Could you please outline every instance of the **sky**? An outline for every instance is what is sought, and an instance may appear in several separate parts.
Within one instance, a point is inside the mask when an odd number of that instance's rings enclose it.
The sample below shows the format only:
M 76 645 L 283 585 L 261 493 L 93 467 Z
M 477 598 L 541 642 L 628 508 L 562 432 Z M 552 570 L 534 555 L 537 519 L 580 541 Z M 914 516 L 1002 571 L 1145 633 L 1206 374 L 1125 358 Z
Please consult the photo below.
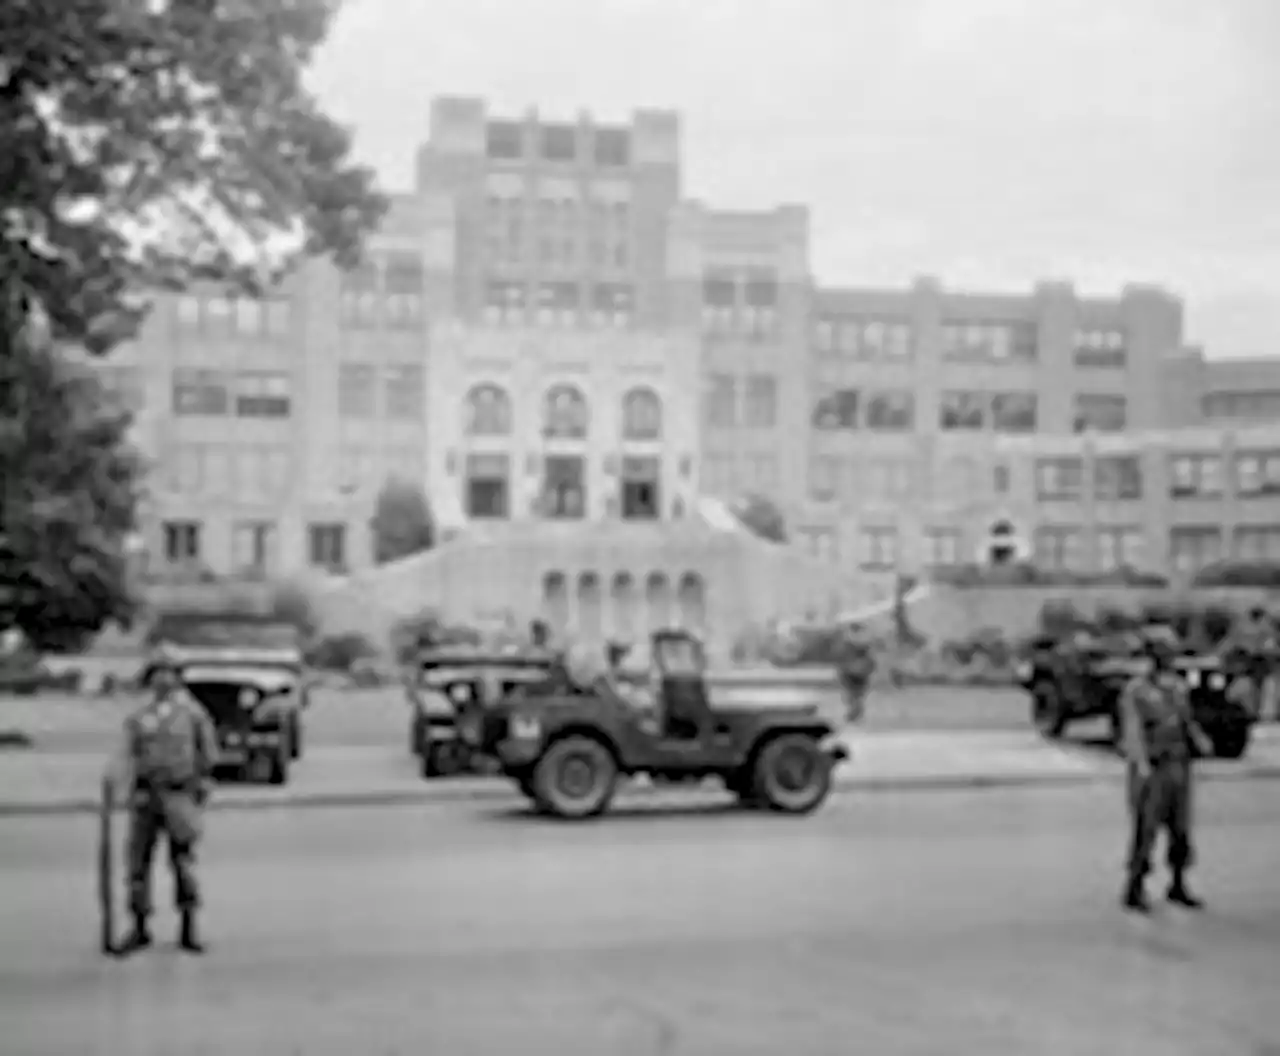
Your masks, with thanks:
M 684 194 L 719 207 L 749 209 L 801 202 L 810 206 L 813 270 L 823 284 L 898 287 L 927 274 L 958 290 L 1028 291 L 1037 279 L 1070 279 L 1083 294 L 1116 295 L 1126 282 L 1157 283 L 1187 300 L 1186 339 L 1214 357 L 1280 355 L 1280 61 L 1280 3 L 1275 0 L 346 0 L 309 80 L 334 117 L 355 128 L 357 155 L 377 168 L 389 190 L 411 188 L 414 150 L 427 135 L 430 99 L 439 95 L 483 96 L 496 116 L 516 116 L 535 106 L 546 118 L 573 118 L 584 109 L 603 120 L 623 120 L 636 108 L 676 108 L 682 116 Z

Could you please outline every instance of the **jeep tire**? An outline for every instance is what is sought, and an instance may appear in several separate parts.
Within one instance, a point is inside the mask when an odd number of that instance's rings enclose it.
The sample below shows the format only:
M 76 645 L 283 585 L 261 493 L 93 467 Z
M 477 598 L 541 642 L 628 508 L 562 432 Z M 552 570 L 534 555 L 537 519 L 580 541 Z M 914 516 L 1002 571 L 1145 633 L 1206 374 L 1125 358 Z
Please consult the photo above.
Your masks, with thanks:
M 1031 715 L 1033 724 L 1038 732 L 1047 739 L 1054 740 L 1061 738 L 1066 728 L 1067 722 L 1061 696 L 1057 689 L 1051 682 L 1042 680 L 1034 684 L 1031 689 L 1032 704 Z
M 760 805 L 777 812 L 797 815 L 812 813 L 828 798 L 832 783 L 832 765 L 816 738 L 809 734 L 795 733 L 781 735 L 768 741 L 757 755 L 753 771 L 753 792 Z
M 569 736 L 550 743 L 534 767 L 531 784 L 535 805 L 544 812 L 559 818 L 577 820 L 600 815 L 607 809 L 616 791 L 618 782 L 618 764 L 610 749 L 598 740 L 584 736 Z

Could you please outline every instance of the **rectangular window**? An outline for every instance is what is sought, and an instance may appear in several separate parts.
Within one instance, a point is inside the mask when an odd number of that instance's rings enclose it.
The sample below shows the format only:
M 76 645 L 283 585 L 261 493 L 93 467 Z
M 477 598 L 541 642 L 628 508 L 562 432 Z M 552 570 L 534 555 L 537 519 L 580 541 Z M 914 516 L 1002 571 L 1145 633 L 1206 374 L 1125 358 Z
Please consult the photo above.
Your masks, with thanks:
M 562 124 L 547 124 L 540 129 L 541 155 L 546 160 L 562 162 L 571 162 L 577 158 L 577 130 L 575 126 Z
M 284 298 L 267 298 L 263 299 L 239 298 L 234 301 L 234 328 L 237 335 L 253 338 L 276 338 L 288 335 L 290 328 L 290 301 Z
M 1125 369 L 1127 361 L 1126 344 L 1124 331 L 1115 329 L 1085 329 L 1076 332 L 1074 342 L 1074 360 L 1076 367 L 1084 369 Z
M 388 255 L 386 263 L 384 309 L 386 326 L 395 330 L 420 330 L 424 324 L 425 274 L 422 258 L 415 254 L 397 253 Z
M 898 532 L 896 527 L 866 527 L 861 530 L 860 537 L 862 550 L 860 564 L 865 570 L 888 570 L 896 567 L 898 560 Z
M 994 431 L 1002 433 L 1023 434 L 1035 432 L 1037 428 L 1038 410 L 1037 394 L 1030 392 L 1007 392 L 993 394 L 991 405 L 991 418 Z
M 487 321 L 494 323 L 512 323 L 522 321 L 526 315 L 527 301 L 527 288 L 523 282 L 499 280 L 486 281 L 484 296 L 484 310 Z
M 924 530 L 925 563 L 932 566 L 948 566 L 961 564 L 962 542 L 962 533 L 960 529 L 951 527 L 932 527 Z
M 1235 459 L 1235 476 L 1236 492 L 1239 497 L 1249 498 L 1280 494 L 1280 452 L 1274 451 L 1239 453 Z
M 199 369 L 179 368 L 174 370 L 172 378 L 172 407 L 174 415 L 185 416 L 220 416 L 228 414 L 230 406 L 229 378 L 225 372 Z
M 737 424 L 737 383 L 734 377 L 726 375 L 711 375 L 707 380 L 705 396 L 705 421 L 708 426 L 714 428 L 734 428 Z
M 659 520 L 661 509 L 661 465 L 658 457 L 624 457 L 622 461 L 621 484 L 621 515 L 624 520 Z
M 1037 499 L 1041 501 L 1070 501 L 1079 500 L 1083 493 L 1083 460 L 1077 457 L 1038 458 L 1035 467 Z
M 291 413 L 290 375 L 279 372 L 240 372 L 236 379 L 236 415 L 240 417 L 271 418 L 286 418 Z
M 810 458 L 809 475 L 809 494 L 812 499 L 819 502 L 829 502 L 838 498 L 840 487 L 841 460 L 836 456 L 818 455 Z
M 1244 561 L 1272 562 L 1280 559 L 1280 526 L 1267 525 L 1263 526 L 1241 526 L 1234 529 L 1232 541 L 1233 558 Z
M 510 456 L 493 454 L 471 454 L 466 457 L 465 480 L 465 510 L 468 518 L 479 520 L 504 520 L 510 516 Z
M 372 365 L 347 363 L 339 365 L 338 382 L 338 406 L 339 416 L 345 418 L 365 419 L 373 417 L 376 413 L 375 369 Z
M 275 527 L 271 522 L 257 521 L 241 521 L 233 525 L 232 544 L 232 557 L 234 570 L 239 574 L 254 577 L 264 577 L 271 569 L 273 562 Z
M 813 428 L 823 431 L 853 431 L 859 428 L 859 411 L 861 395 L 857 389 L 838 389 L 821 396 L 815 403 L 810 417 Z M 878 406 L 878 412 L 884 411 L 884 407 Z
M 1004 322 L 958 321 L 943 324 L 943 353 L 945 358 L 952 360 L 986 362 L 1034 362 L 1038 355 L 1038 336 L 1036 324 L 1028 322 Z
M 593 142 L 595 163 L 601 166 L 624 167 L 630 165 L 630 135 L 627 129 L 597 128 L 594 132 Z
M 375 328 L 379 322 L 380 311 L 379 272 L 377 267 L 372 261 L 366 261 L 356 267 L 341 273 L 339 293 L 339 323 L 342 328 L 360 330 Z
M 1140 460 L 1135 456 L 1104 456 L 1097 459 L 1094 466 L 1094 497 L 1102 501 L 1131 500 L 1140 499 L 1142 495 L 1142 474 Z
M 1280 418 L 1280 390 L 1262 390 L 1215 392 L 1202 398 L 1202 411 L 1206 419 L 1213 421 L 1235 421 L 1274 420 Z
M 820 350 L 828 352 L 838 352 L 847 358 L 875 360 L 908 360 L 912 355 L 912 329 L 908 322 L 892 318 L 845 316 L 820 320 L 821 335 Z
M 746 380 L 746 388 L 744 406 L 744 425 L 748 428 L 774 428 L 777 423 L 777 383 L 774 377 L 763 375 L 749 375 Z
M 1034 564 L 1045 570 L 1058 570 L 1073 571 L 1082 569 L 1083 559 L 1083 530 L 1074 526 L 1040 526 L 1035 529 L 1033 535 Z
M 524 153 L 524 129 L 518 122 L 500 121 L 488 122 L 486 129 L 486 152 L 488 157 L 496 159 L 520 159 Z
M 632 287 L 625 283 L 598 283 L 591 290 L 591 320 L 593 325 L 625 328 L 631 324 L 634 308 L 634 292 Z
M 1223 535 L 1220 528 L 1213 526 L 1180 526 L 1171 529 L 1169 537 L 1170 562 L 1175 570 L 1183 574 L 1193 574 L 1203 568 L 1221 561 L 1223 552 Z
M 910 432 L 914 427 L 914 394 L 909 390 L 882 390 L 869 393 L 867 397 L 865 422 L 867 429 L 877 432 Z
M 1223 458 L 1218 455 L 1179 454 L 1171 456 L 1169 464 L 1170 480 L 1170 496 L 1176 498 L 1220 498 L 1224 492 Z
M 1127 425 L 1127 398 L 1121 395 L 1111 394 L 1077 394 L 1075 398 L 1074 431 L 1078 433 L 1091 432 L 1120 432 L 1125 430 Z
M 201 557 L 201 524 L 196 521 L 165 521 L 162 528 L 164 553 L 166 562 L 180 565 L 198 561 Z
M 309 562 L 312 567 L 321 568 L 333 573 L 345 572 L 347 565 L 347 527 L 344 523 L 328 522 L 319 522 L 308 525 L 308 546 Z
M 543 483 L 540 510 L 543 516 L 552 519 L 583 519 L 586 515 L 586 495 L 585 460 L 579 456 L 549 456 L 543 460 Z
M 536 308 L 538 321 L 544 325 L 573 326 L 579 321 L 581 306 L 581 290 L 576 282 L 559 281 L 542 283 L 535 288 Z
M 1144 545 L 1144 536 L 1141 528 L 1133 526 L 1106 526 L 1097 528 L 1098 565 L 1102 572 L 1139 568 L 1142 561 Z
M 389 419 L 400 420 L 418 420 L 423 417 L 425 408 L 424 375 L 423 366 L 416 364 L 403 364 L 387 368 L 386 375 L 386 414 Z
M 939 413 L 939 426 L 944 431 L 981 431 L 986 427 L 988 411 L 991 401 L 990 394 L 976 391 L 946 391 L 941 394 Z

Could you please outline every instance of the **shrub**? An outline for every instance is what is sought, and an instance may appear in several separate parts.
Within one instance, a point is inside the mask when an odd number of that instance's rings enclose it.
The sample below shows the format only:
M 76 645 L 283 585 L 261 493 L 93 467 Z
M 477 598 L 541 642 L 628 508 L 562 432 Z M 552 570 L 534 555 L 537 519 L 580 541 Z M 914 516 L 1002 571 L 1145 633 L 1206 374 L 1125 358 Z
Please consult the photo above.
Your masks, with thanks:
M 347 633 L 324 637 L 309 650 L 307 659 L 310 666 L 320 670 L 346 673 L 351 672 L 359 662 L 376 656 L 377 651 L 371 642 L 364 636 L 358 633 Z

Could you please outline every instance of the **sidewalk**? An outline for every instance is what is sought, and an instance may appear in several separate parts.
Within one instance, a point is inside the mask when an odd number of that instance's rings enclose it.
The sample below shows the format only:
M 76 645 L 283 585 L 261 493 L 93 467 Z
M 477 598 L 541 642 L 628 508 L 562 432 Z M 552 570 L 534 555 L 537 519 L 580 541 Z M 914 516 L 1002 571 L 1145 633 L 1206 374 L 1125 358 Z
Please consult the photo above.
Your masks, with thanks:
M 1123 775 L 1120 760 L 1105 751 L 1078 746 L 1045 743 L 1032 732 L 853 732 L 844 738 L 853 756 L 836 772 L 838 791 L 1004 787 L 1020 785 L 1083 784 L 1117 780 Z M 462 777 L 423 781 L 409 752 L 399 747 L 317 747 L 295 766 L 288 787 L 227 784 L 219 787 L 214 799 L 214 809 L 440 802 L 513 799 L 515 792 L 503 779 Z M 103 758 L 98 752 L 52 753 L 37 750 L 0 752 L 0 816 L 96 811 Z M 1249 755 L 1241 761 L 1208 760 L 1200 764 L 1200 777 L 1209 780 L 1280 779 L 1280 730 L 1258 730 Z M 622 794 L 645 795 L 652 790 L 638 781 Z

